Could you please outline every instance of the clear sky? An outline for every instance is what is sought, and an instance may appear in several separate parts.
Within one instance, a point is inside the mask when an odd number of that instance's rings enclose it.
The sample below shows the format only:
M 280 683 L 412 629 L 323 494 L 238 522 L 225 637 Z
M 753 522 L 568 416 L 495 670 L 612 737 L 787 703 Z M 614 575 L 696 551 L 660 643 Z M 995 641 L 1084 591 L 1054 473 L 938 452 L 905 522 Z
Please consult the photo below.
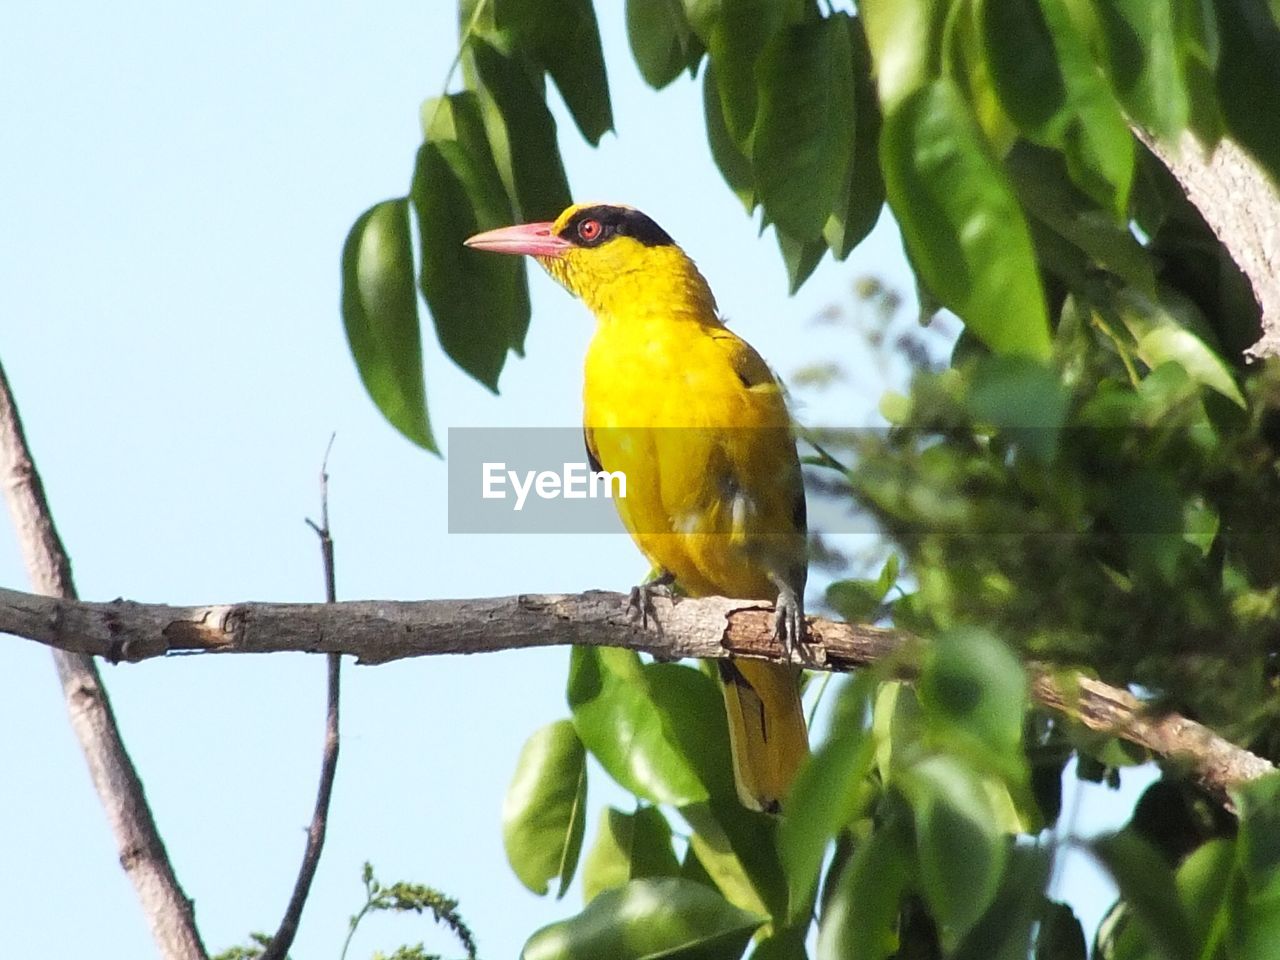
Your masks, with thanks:
M 419 136 L 418 102 L 439 92 L 456 46 L 453 1 L 297 4 L 37 3 L 20 0 L 0 7 L 0 113 L 5 143 L 0 196 L 0 347 L 83 597 L 183 603 L 321 599 L 319 551 L 302 518 L 317 513 L 317 467 L 333 430 L 331 500 L 340 598 L 432 598 L 629 587 L 646 568 L 626 536 L 448 535 L 444 463 L 404 442 L 377 414 L 356 377 L 338 318 L 338 257 L 348 226 L 371 202 L 405 193 Z M 293 954 L 299 960 L 335 957 L 361 896 L 360 863 L 371 859 L 381 879 L 424 881 L 457 897 L 487 959 L 513 956 L 533 928 L 579 909 L 577 888 L 560 904 L 527 894 L 508 869 L 500 844 L 499 807 L 523 738 L 563 714 L 564 649 L 344 668 L 343 743 L 326 851 Z M 187 657 L 103 669 L 116 712 L 174 862 L 211 952 L 275 927 L 293 883 L 315 790 L 323 714 L 324 660 L 297 654 L 266 657 Z M 843 355 L 855 378 L 801 415 L 846 425 L 871 422 L 884 377 L 858 358 L 849 332 L 806 322 L 869 272 L 910 290 L 896 229 L 887 217 L 847 264 L 826 263 L 793 299 L 771 233 L 760 238 L 712 166 L 703 133 L 699 83 L 681 80 L 659 95 L 643 85 L 630 57 L 619 3 L 598 3 L 618 132 L 589 149 L 555 102 L 567 168 L 576 197 L 634 203 L 658 220 L 698 261 L 732 323 L 784 376 L 819 355 Z M 149 957 L 154 950 L 71 734 L 47 650 L 21 640 L 0 639 L 0 950 L 11 956 Z M 454 425 L 571 426 L 580 421 L 580 364 L 592 327 L 584 309 L 538 273 L 527 359 L 509 363 L 496 399 L 445 361 L 428 335 L 426 385 L 437 434 Z M 372 919 L 350 956 L 417 940 L 452 956 L 456 946 L 425 923 Z M 1090 790 L 1078 824 L 1087 829 L 1124 818 L 1126 803 Z M 27 580 L 8 523 L 0 523 L 0 585 L 24 588 Z M 1098 879 L 1069 873 L 1063 884 L 1094 918 L 1111 897 Z M 589 807 L 624 802 L 597 770 Z

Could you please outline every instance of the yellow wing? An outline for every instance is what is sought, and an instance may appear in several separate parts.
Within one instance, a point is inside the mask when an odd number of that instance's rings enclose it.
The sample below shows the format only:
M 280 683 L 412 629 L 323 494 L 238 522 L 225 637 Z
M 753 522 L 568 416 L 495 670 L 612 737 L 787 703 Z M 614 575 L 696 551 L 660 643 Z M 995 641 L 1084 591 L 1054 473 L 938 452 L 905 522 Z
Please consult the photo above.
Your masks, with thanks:
M 783 583 L 801 597 L 806 579 L 804 495 L 798 459 L 782 392 L 762 358 L 745 342 L 719 324 L 656 317 L 646 324 L 606 325 L 599 329 L 588 354 L 584 407 L 588 450 L 602 468 L 627 474 L 627 498 L 616 501 L 622 521 L 651 563 L 674 576 L 679 587 L 690 596 L 718 595 L 774 601 Z M 807 751 L 807 736 L 798 691 L 798 670 L 758 661 L 723 661 L 721 667 L 738 790 L 745 805 L 776 811 Z

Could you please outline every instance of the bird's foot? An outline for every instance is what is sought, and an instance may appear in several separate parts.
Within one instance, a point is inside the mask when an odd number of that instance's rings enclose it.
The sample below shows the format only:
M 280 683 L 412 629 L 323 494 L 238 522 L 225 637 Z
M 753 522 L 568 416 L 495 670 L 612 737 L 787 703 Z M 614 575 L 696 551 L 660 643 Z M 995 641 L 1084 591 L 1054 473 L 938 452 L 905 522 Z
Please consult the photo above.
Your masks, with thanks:
M 643 629 L 648 629 L 651 618 L 658 633 L 662 634 L 662 626 L 656 615 L 656 609 L 653 601 L 656 595 L 675 599 L 671 587 L 675 579 L 673 574 L 665 571 L 657 577 L 633 587 L 629 595 L 627 607 L 628 618 L 634 621 L 638 618 Z
M 794 589 L 785 585 L 780 585 L 775 609 L 774 634 L 789 659 L 804 643 L 806 625 L 802 599 Z

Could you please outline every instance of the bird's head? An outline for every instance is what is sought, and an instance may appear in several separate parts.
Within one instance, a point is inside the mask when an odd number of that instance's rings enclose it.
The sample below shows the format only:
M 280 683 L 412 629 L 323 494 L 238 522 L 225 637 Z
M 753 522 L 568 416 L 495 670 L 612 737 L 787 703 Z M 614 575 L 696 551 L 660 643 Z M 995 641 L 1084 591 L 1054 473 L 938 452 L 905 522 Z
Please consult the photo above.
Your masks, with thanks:
M 466 246 L 479 250 L 532 256 L 571 293 L 583 299 L 597 316 L 610 317 L 652 304 L 688 302 L 689 307 L 715 314 L 715 302 L 706 283 L 692 262 L 659 225 L 641 211 L 625 205 L 592 203 L 571 205 L 553 222 L 537 222 L 495 229 L 468 238 Z

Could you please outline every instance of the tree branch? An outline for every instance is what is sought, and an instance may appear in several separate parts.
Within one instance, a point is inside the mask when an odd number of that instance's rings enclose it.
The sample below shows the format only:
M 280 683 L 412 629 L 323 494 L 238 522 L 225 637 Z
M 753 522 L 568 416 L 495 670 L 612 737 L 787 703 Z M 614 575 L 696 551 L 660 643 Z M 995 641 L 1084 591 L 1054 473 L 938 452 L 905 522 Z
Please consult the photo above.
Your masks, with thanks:
M 1190 133 L 1185 134 L 1177 147 L 1168 147 L 1140 129 L 1136 134 L 1165 164 L 1247 278 L 1261 312 L 1262 336 L 1246 353 L 1257 359 L 1280 355 L 1280 195 L 1260 165 L 1233 141 L 1224 138 L 1209 155 Z
M 259 960 L 285 960 L 293 943 L 320 859 L 326 836 L 328 816 L 339 753 L 339 714 L 341 653 L 329 653 L 327 657 L 327 708 L 321 769 L 312 819 L 308 829 L 306 846 L 293 892 L 277 931 Z M 336 604 L 336 577 L 333 541 L 329 524 L 327 463 L 333 440 L 332 435 L 323 459 L 320 476 L 321 520 L 319 526 L 308 518 L 307 523 L 319 538 L 325 587 L 326 604 Z
M 143 787 L 121 739 L 112 709 L 94 660 L 85 653 L 54 648 L 53 655 L 72 726 L 84 752 L 90 775 L 115 837 L 122 866 L 131 880 L 162 956 L 171 960 L 206 960 L 207 954 L 196 929 L 192 905 L 179 885 L 147 803 Z M 57 532 L 3 367 L 0 365 L 0 478 L 34 589 L 73 602 L 76 595 L 68 555 Z
M 62 601 L 0 589 L 0 631 L 68 650 L 120 660 L 140 660 L 181 652 L 259 653 L 288 651 L 350 654 L 366 665 L 421 655 L 462 654 L 568 644 L 624 647 L 666 658 L 744 656 L 782 661 L 786 658 L 773 638 L 772 610 L 763 605 L 723 598 L 654 600 L 662 631 L 644 630 L 628 619 L 625 594 L 597 591 L 574 595 L 522 595 L 487 599 L 347 602 L 332 605 L 251 603 L 194 607 L 177 607 L 127 602 L 85 603 Z M 1148 713 L 1141 702 L 1127 692 L 1084 677 L 1065 682 L 1059 674 L 1031 668 L 1031 694 L 1039 703 L 1092 729 L 1125 738 L 1186 769 L 1208 791 L 1229 807 L 1229 788 L 1275 769 L 1269 762 L 1226 741 L 1204 726 L 1177 715 Z M 904 632 L 811 617 L 807 667 L 843 672 L 876 662 L 886 662 L 900 674 L 910 676 L 921 641 Z

